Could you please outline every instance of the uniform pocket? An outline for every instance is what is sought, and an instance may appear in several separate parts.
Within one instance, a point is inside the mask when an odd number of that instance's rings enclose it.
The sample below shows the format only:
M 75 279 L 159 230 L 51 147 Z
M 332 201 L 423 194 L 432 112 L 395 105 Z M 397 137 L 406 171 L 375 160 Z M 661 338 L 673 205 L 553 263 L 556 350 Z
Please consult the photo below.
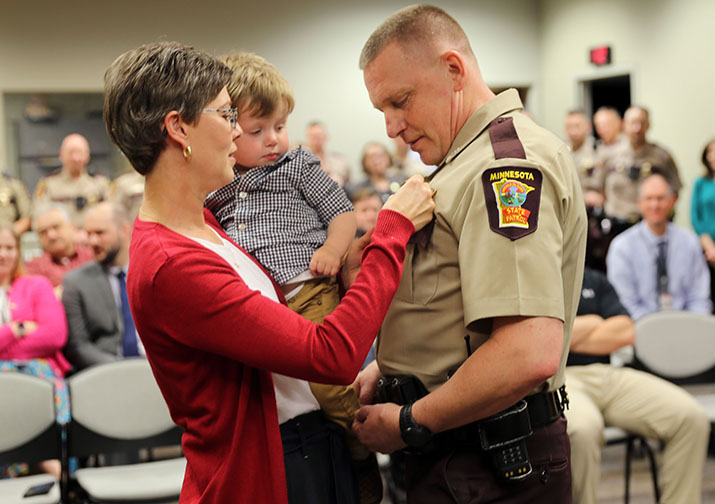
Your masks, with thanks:
M 438 288 L 439 276 L 437 269 L 437 255 L 432 244 L 426 250 L 411 243 L 407 248 L 403 277 L 395 297 L 403 301 L 424 305 L 430 302 L 434 297 Z

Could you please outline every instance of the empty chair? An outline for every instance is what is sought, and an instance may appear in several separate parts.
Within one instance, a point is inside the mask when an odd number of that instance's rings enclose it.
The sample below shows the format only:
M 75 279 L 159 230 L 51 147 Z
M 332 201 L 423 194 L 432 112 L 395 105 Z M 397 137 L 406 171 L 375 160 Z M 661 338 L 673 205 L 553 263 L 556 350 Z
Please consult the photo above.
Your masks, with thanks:
M 121 452 L 135 453 L 142 448 L 175 445 L 180 443 L 182 431 L 173 423 L 147 361 L 143 359 L 126 359 L 120 361 L 91 367 L 71 377 L 69 383 L 72 420 L 68 426 L 68 456 L 83 457 L 94 454 L 103 454 Z M 76 472 L 77 483 L 92 501 L 103 502 L 160 502 L 177 500 L 181 489 L 186 462 L 183 458 L 118 466 L 83 468 Z
M 36 377 L 18 373 L 2 372 L 0 376 L 0 437 L 0 463 L 27 462 L 38 462 L 44 460 L 61 458 L 61 427 L 56 421 L 53 386 L 49 381 Z M 0 480 L 0 501 L 4 504 L 55 504 L 60 502 L 60 482 L 50 474 L 39 475 Z

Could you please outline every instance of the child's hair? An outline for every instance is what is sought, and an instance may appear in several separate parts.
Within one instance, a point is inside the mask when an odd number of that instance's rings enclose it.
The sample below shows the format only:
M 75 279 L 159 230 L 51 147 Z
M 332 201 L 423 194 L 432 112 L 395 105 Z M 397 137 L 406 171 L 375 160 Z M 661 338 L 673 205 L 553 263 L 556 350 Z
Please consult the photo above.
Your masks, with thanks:
M 354 204 L 358 203 L 359 201 L 366 200 L 370 198 L 375 197 L 381 199 L 379 194 L 373 189 L 369 187 L 365 187 L 360 189 L 359 189 L 353 193 L 350 197 L 351 202 Z
M 294 100 L 290 86 L 284 77 L 280 74 L 275 66 L 256 54 L 243 52 L 235 52 L 221 58 L 222 62 L 233 71 L 233 75 L 226 86 L 233 104 L 238 110 L 240 114 L 247 112 L 259 117 L 267 117 L 271 115 L 284 103 L 287 108 L 287 113 L 291 113 L 294 107 Z

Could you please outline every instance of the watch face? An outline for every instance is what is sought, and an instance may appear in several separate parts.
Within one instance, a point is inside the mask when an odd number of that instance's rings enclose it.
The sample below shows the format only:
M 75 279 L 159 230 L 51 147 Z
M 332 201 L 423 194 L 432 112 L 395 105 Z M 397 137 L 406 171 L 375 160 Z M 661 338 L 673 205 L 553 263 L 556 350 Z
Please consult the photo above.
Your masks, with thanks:
M 423 426 L 411 426 L 406 428 L 404 432 L 404 439 L 408 446 L 413 447 L 419 448 L 423 447 L 428 444 L 432 437 L 431 432 Z

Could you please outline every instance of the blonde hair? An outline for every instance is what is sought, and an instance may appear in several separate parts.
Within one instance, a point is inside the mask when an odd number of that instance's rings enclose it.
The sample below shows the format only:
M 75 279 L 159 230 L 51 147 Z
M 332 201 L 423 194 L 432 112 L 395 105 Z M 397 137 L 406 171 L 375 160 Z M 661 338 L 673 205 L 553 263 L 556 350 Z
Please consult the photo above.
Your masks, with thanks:
M 362 71 L 381 53 L 386 46 L 393 42 L 397 42 L 403 47 L 411 47 L 420 46 L 421 51 L 427 45 L 439 40 L 447 41 L 452 47 L 466 54 L 473 55 L 472 50 L 467 37 L 459 23 L 442 9 L 431 5 L 423 4 L 405 7 L 390 16 L 374 31 L 365 44 L 360 55 L 359 66 Z
M 18 254 L 15 266 L 11 275 L 11 282 L 25 274 L 22 260 L 21 241 L 19 235 L 15 231 L 11 223 L 7 221 L 0 221 L 0 234 L 4 231 L 8 231 L 14 238 Z
M 272 115 L 281 105 L 285 104 L 288 113 L 292 113 L 294 106 L 294 98 L 289 84 L 276 67 L 260 56 L 252 53 L 242 52 L 235 52 L 221 58 L 222 62 L 233 71 L 233 75 L 228 84 L 227 88 L 234 107 L 238 108 L 239 114 L 247 112 L 260 117 L 267 117 Z

